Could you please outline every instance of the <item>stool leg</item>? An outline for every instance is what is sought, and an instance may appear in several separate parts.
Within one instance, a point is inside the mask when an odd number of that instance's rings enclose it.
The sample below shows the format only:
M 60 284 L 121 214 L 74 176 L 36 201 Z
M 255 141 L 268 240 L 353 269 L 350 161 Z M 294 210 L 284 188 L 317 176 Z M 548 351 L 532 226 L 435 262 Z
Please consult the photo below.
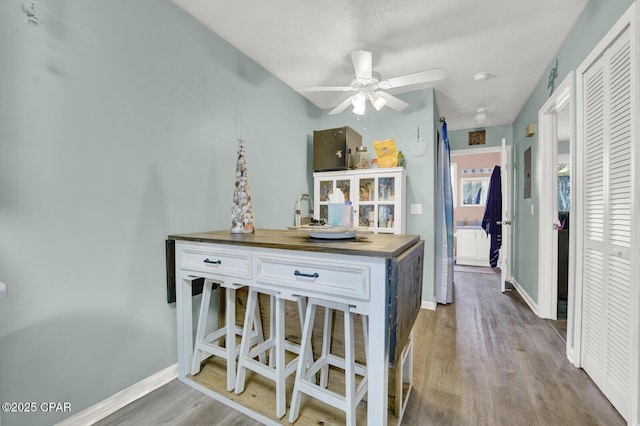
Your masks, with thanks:
M 269 312 L 269 327 L 270 339 L 275 340 L 276 336 L 275 332 L 276 324 L 276 310 L 275 306 L 276 302 L 275 300 L 275 296 L 269 296 L 270 305 Z M 269 367 L 273 368 L 275 364 L 275 360 L 274 347 L 272 346 L 269 350 Z
M 205 282 L 201 298 L 201 304 L 195 340 L 195 345 L 192 362 L 191 371 L 192 376 L 200 372 L 203 351 L 199 347 L 199 342 L 204 339 L 206 332 L 206 326 L 211 295 L 214 282 L 205 279 Z
M 281 418 L 286 414 L 286 391 L 285 382 L 286 378 L 285 339 L 285 329 L 284 325 L 285 319 L 285 299 L 277 297 L 271 297 L 275 306 L 275 315 L 276 319 L 275 324 L 274 342 L 275 346 L 276 390 L 276 417 Z
M 254 322 L 253 327 L 254 325 L 255 334 L 251 337 L 253 342 L 264 342 L 264 335 L 260 310 L 259 297 L 256 293 L 255 313 L 253 317 L 254 317 Z M 258 355 L 259 362 L 266 365 L 266 354 L 263 352 Z
M 306 312 L 306 298 L 302 297 L 298 297 L 298 301 L 297 302 L 298 306 L 298 310 L 300 325 L 300 330 L 302 331 L 304 327 L 304 320 Z
M 299 388 L 299 384 L 306 373 L 306 369 L 308 365 L 312 364 L 312 356 L 311 339 L 316 309 L 316 305 L 312 303 L 306 309 L 304 324 L 302 331 L 300 354 L 300 358 L 299 358 L 291 401 L 289 421 L 292 423 L 296 420 L 299 414 L 301 395 Z
M 369 342 L 368 335 L 368 316 L 363 314 L 360 315 L 362 325 L 363 335 L 364 344 L 365 358 L 365 362 L 368 367 L 368 346 Z
M 226 354 L 227 376 L 227 390 L 231 391 L 235 388 L 236 374 L 236 358 L 235 354 L 236 344 L 236 323 L 235 318 L 236 312 L 235 308 L 236 300 L 236 291 L 232 288 L 225 288 L 226 302 L 226 314 L 225 318 L 226 336 Z
M 345 383 L 346 415 L 346 426 L 355 426 L 356 420 L 355 370 L 354 337 L 354 315 L 346 310 L 344 313 L 345 347 Z
M 307 302 L 306 298 L 302 297 L 298 297 L 298 309 L 301 334 L 304 327 L 304 321 L 306 313 L 307 306 Z M 313 363 L 313 358 L 311 357 L 308 361 L 307 367 L 310 367 Z M 298 361 L 301 362 L 302 358 L 301 346 L 300 349 Z M 311 378 L 311 382 L 315 384 L 316 383 L 316 379 L 315 375 Z
M 245 381 L 246 367 L 244 367 L 243 362 L 244 357 L 248 355 L 250 347 L 252 328 L 256 321 L 251 317 L 255 317 L 257 302 L 257 292 L 249 289 L 246 308 L 244 324 L 238 363 L 235 387 L 235 393 L 239 394 L 244 391 Z
M 330 307 L 324 307 L 324 314 L 323 337 L 321 359 L 327 360 L 329 355 L 331 351 L 331 337 L 332 333 L 333 311 Z M 327 389 L 328 383 L 329 365 L 327 361 L 322 368 L 321 366 L 320 375 L 320 386 Z M 345 339 L 345 344 L 347 341 Z

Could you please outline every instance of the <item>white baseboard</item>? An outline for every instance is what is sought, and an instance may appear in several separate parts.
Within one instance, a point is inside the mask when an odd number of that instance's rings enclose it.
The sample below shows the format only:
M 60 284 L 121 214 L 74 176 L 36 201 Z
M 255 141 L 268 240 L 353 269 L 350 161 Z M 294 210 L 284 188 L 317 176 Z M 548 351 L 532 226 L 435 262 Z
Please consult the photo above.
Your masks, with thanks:
M 421 304 L 421 309 L 433 310 L 434 312 L 436 309 L 437 303 L 434 301 L 427 301 L 423 300 Z
M 165 369 L 158 372 L 142 380 L 98 403 L 58 423 L 57 426 L 81 426 L 93 424 L 127 405 L 164 385 L 174 379 L 178 377 L 177 364 L 173 364 Z
M 521 296 L 529 306 L 536 315 L 536 316 L 540 317 L 537 304 L 533 300 L 531 297 L 517 281 L 514 277 L 511 281 L 515 288 Z

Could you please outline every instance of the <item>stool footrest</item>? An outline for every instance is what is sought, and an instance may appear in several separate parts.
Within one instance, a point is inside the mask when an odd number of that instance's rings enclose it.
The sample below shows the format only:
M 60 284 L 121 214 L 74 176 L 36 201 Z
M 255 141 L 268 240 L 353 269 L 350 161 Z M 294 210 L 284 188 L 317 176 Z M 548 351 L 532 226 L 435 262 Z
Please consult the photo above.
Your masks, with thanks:
M 332 354 L 328 354 L 326 363 L 332 366 L 337 367 L 343 370 L 346 370 L 346 364 L 345 359 Z M 358 375 L 362 376 L 366 376 L 367 372 L 367 366 L 359 363 L 354 363 L 353 366 L 354 370 Z
M 313 397 L 327 404 L 344 411 L 347 411 L 346 397 L 330 390 L 324 388 L 319 385 L 305 381 L 299 382 L 299 390 L 304 393 Z M 355 399 L 355 403 L 357 406 L 367 392 L 368 380 L 365 378 L 360 382 L 356 388 Z
M 277 374 L 276 369 L 267 365 L 261 363 L 253 359 L 249 360 L 245 359 L 242 365 L 243 367 L 272 380 L 276 380 Z M 297 357 L 286 364 L 285 370 L 284 377 L 287 377 L 296 372 L 297 365 L 298 359 Z
M 226 337 L 227 331 L 227 330 L 226 326 L 215 331 L 210 333 L 203 338 L 202 340 L 206 343 L 212 343 L 223 338 L 224 337 Z
M 334 355 L 329 355 L 329 359 L 321 358 L 317 360 L 310 366 L 306 369 L 303 376 L 306 380 L 310 380 L 324 367 L 328 365 L 336 367 L 346 371 L 346 364 L 343 359 Z M 367 377 L 367 367 L 361 364 L 355 363 L 354 366 L 354 370 L 356 374 L 365 378 Z
M 289 341 L 285 340 L 285 350 L 293 353 L 300 354 L 300 345 Z
M 247 355 L 247 358 L 253 359 L 271 348 L 274 347 L 274 343 L 272 339 L 269 339 L 259 343 L 258 345 L 251 349 Z

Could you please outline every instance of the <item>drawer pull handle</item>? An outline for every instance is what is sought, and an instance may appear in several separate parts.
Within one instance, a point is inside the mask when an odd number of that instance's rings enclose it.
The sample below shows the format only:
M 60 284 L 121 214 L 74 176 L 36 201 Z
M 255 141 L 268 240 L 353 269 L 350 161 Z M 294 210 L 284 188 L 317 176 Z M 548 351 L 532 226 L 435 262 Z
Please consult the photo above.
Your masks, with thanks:
M 312 274 L 308 274 L 300 272 L 299 270 L 295 270 L 294 273 L 295 276 L 307 277 L 312 278 L 317 278 L 319 277 L 319 273 L 316 272 Z
M 216 264 L 220 265 L 222 263 L 221 260 L 213 261 L 208 258 L 207 258 L 202 262 L 212 264 Z

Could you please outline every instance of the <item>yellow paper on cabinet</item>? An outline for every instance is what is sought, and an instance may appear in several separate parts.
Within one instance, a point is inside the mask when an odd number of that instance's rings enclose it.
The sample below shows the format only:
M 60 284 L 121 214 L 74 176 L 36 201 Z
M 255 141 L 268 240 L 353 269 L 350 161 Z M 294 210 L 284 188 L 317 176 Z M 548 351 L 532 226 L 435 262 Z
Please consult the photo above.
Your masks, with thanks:
M 375 140 L 373 144 L 376 155 L 378 159 L 378 164 L 380 168 L 397 167 L 398 163 L 398 151 L 394 139 L 388 139 L 380 141 Z

